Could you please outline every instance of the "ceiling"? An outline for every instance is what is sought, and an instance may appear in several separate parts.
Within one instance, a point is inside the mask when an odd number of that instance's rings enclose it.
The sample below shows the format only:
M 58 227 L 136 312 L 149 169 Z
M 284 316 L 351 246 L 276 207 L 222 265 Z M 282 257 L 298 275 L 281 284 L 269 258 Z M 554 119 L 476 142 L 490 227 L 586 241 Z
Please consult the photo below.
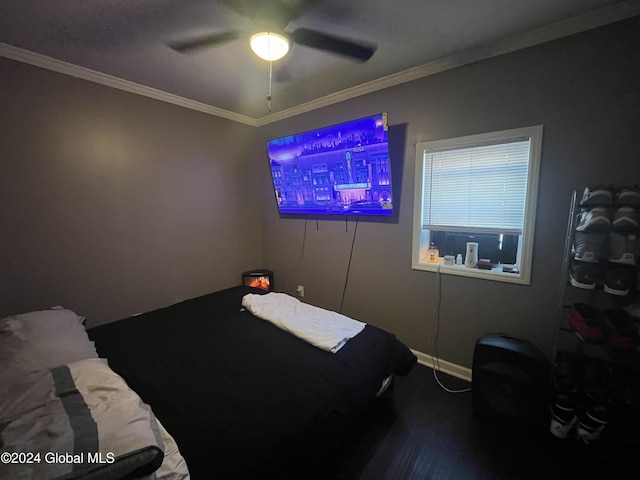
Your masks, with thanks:
M 303 27 L 376 45 L 378 49 L 369 61 L 363 63 L 338 55 L 296 44 L 285 58 L 273 63 L 271 111 L 268 107 L 269 63 L 256 57 L 249 48 L 248 37 L 256 28 L 250 19 L 238 13 L 234 5 L 259 3 L 267 0 L 2 0 L 0 7 L 0 55 L 247 123 L 258 125 L 402 82 L 639 14 L 639 0 L 275 0 L 283 2 L 304 3 L 302 13 L 284 29 L 288 32 Z M 240 32 L 240 39 L 187 54 L 177 52 L 168 46 L 175 41 L 230 30 Z

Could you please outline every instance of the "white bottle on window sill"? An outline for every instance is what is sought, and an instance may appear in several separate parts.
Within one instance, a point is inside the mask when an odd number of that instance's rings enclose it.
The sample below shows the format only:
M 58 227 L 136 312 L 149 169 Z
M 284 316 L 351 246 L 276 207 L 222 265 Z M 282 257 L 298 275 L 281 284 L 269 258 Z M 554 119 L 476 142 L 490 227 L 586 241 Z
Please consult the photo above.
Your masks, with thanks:
M 467 242 L 466 247 L 465 266 L 469 268 L 476 268 L 478 261 L 478 243 L 474 242 Z

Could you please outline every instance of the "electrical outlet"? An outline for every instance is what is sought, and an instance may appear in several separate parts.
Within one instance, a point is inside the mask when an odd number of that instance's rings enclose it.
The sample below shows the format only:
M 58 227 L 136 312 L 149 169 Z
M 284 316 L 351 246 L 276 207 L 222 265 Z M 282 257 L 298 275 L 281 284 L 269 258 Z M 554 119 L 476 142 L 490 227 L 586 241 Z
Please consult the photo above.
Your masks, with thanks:
M 305 295 L 304 286 L 302 285 L 298 285 L 296 291 L 299 297 L 304 297 Z

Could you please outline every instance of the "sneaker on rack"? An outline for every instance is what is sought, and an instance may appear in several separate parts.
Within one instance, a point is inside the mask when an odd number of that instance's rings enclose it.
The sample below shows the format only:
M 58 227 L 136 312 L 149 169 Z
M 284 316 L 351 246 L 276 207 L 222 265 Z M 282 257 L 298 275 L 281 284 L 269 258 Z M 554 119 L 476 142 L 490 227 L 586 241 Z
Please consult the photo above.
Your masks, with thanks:
M 605 272 L 604 279 L 604 291 L 613 295 L 624 296 L 628 295 L 631 289 L 635 274 L 635 268 L 621 265 L 610 268 Z
M 576 230 L 581 232 L 596 231 L 609 231 L 612 225 L 608 211 L 605 207 L 599 206 L 600 207 L 595 207 L 589 210 L 583 210 L 578 215 Z
M 574 243 L 573 247 L 575 259 L 583 262 L 596 263 L 603 259 L 605 247 L 608 236 L 608 232 L 586 232 L 576 231 L 574 237 Z
M 592 263 L 586 263 L 572 260 L 570 264 L 569 275 L 571 285 L 576 287 L 590 290 L 595 289 L 597 283 L 600 275 L 600 270 L 598 264 Z
M 614 199 L 614 188 L 611 186 L 599 186 L 592 188 L 587 186 L 584 191 L 580 204 L 581 207 L 589 207 L 601 205 L 609 205 L 613 203 Z
M 617 191 L 615 201 L 616 205 L 636 206 L 640 206 L 640 191 L 637 186 L 633 187 L 622 187 Z
M 624 307 L 624 310 L 632 317 L 636 317 L 640 318 L 640 299 Z
M 600 311 L 593 307 L 584 303 L 575 303 L 569 311 L 568 323 L 579 338 L 586 343 L 595 344 L 601 344 L 604 340 L 603 317 Z
M 578 409 L 577 414 L 578 425 L 577 430 L 577 437 L 585 443 L 589 443 L 595 440 L 599 437 L 609 421 L 610 410 L 605 403 L 596 399 L 589 399 L 589 406 Z
M 633 207 L 623 206 L 616 211 L 614 215 L 614 219 L 612 223 L 613 230 L 617 232 L 627 232 L 632 233 L 640 231 L 640 215 Z
M 612 378 L 612 367 L 607 362 L 587 357 L 585 361 L 580 406 L 577 410 L 577 417 L 578 421 L 577 432 L 578 438 L 584 442 L 589 443 L 597 439 L 609 422 L 611 414 L 612 390 L 611 382 Z
M 632 303 L 627 305 L 623 308 L 629 316 L 633 324 L 635 330 L 636 344 L 636 348 L 640 353 L 640 300 L 636 300 L 636 301 Z M 640 394 L 640 389 L 638 393 Z M 640 269 L 637 270 L 640 272 Z
M 612 410 L 610 428 L 614 430 L 616 439 L 627 443 L 640 444 L 640 373 L 635 369 L 626 367 L 615 370 L 613 377 Z
M 636 327 L 634 321 L 627 311 L 620 309 L 613 309 L 604 311 L 604 319 L 607 341 L 613 348 L 621 350 L 632 350 L 636 344 Z
M 563 393 L 555 394 L 550 407 L 551 412 L 550 433 L 557 437 L 565 440 L 572 429 L 577 422 L 576 409 L 576 401 L 574 396 Z
M 576 413 L 577 399 L 583 375 L 583 363 L 581 358 L 571 352 L 561 351 L 557 353 L 553 368 L 552 393 L 552 398 L 550 406 L 551 414 L 550 432 L 555 436 L 562 439 L 566 438 L 577 421 Z
M 609 252 L 608 259 L 610 262 L 630 265 L 638 265 L 638 261 L 640 256 L 640 235 L 615 232 L 611 232 L 609 236 Z

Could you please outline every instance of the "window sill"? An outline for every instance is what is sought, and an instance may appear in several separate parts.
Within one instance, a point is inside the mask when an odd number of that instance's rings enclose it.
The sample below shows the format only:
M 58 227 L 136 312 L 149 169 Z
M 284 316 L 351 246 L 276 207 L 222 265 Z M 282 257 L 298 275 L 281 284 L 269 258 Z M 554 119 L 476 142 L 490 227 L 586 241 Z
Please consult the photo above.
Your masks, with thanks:
M 434 272 L 438 272 L 442 274 L 453 275 L 483 279 L 502 282 L 529 285 L 530 283 L 529 278 L 521 271 L 518 273 L 511 273 L 503 272 L 502 266 L 487 270 L 475 268 L 470 268 L 463 265 L 445 265 L 441 259 L 438 263 L 429 263 L 421 262 L 412 264 L 412 269 L 417 270 Z

